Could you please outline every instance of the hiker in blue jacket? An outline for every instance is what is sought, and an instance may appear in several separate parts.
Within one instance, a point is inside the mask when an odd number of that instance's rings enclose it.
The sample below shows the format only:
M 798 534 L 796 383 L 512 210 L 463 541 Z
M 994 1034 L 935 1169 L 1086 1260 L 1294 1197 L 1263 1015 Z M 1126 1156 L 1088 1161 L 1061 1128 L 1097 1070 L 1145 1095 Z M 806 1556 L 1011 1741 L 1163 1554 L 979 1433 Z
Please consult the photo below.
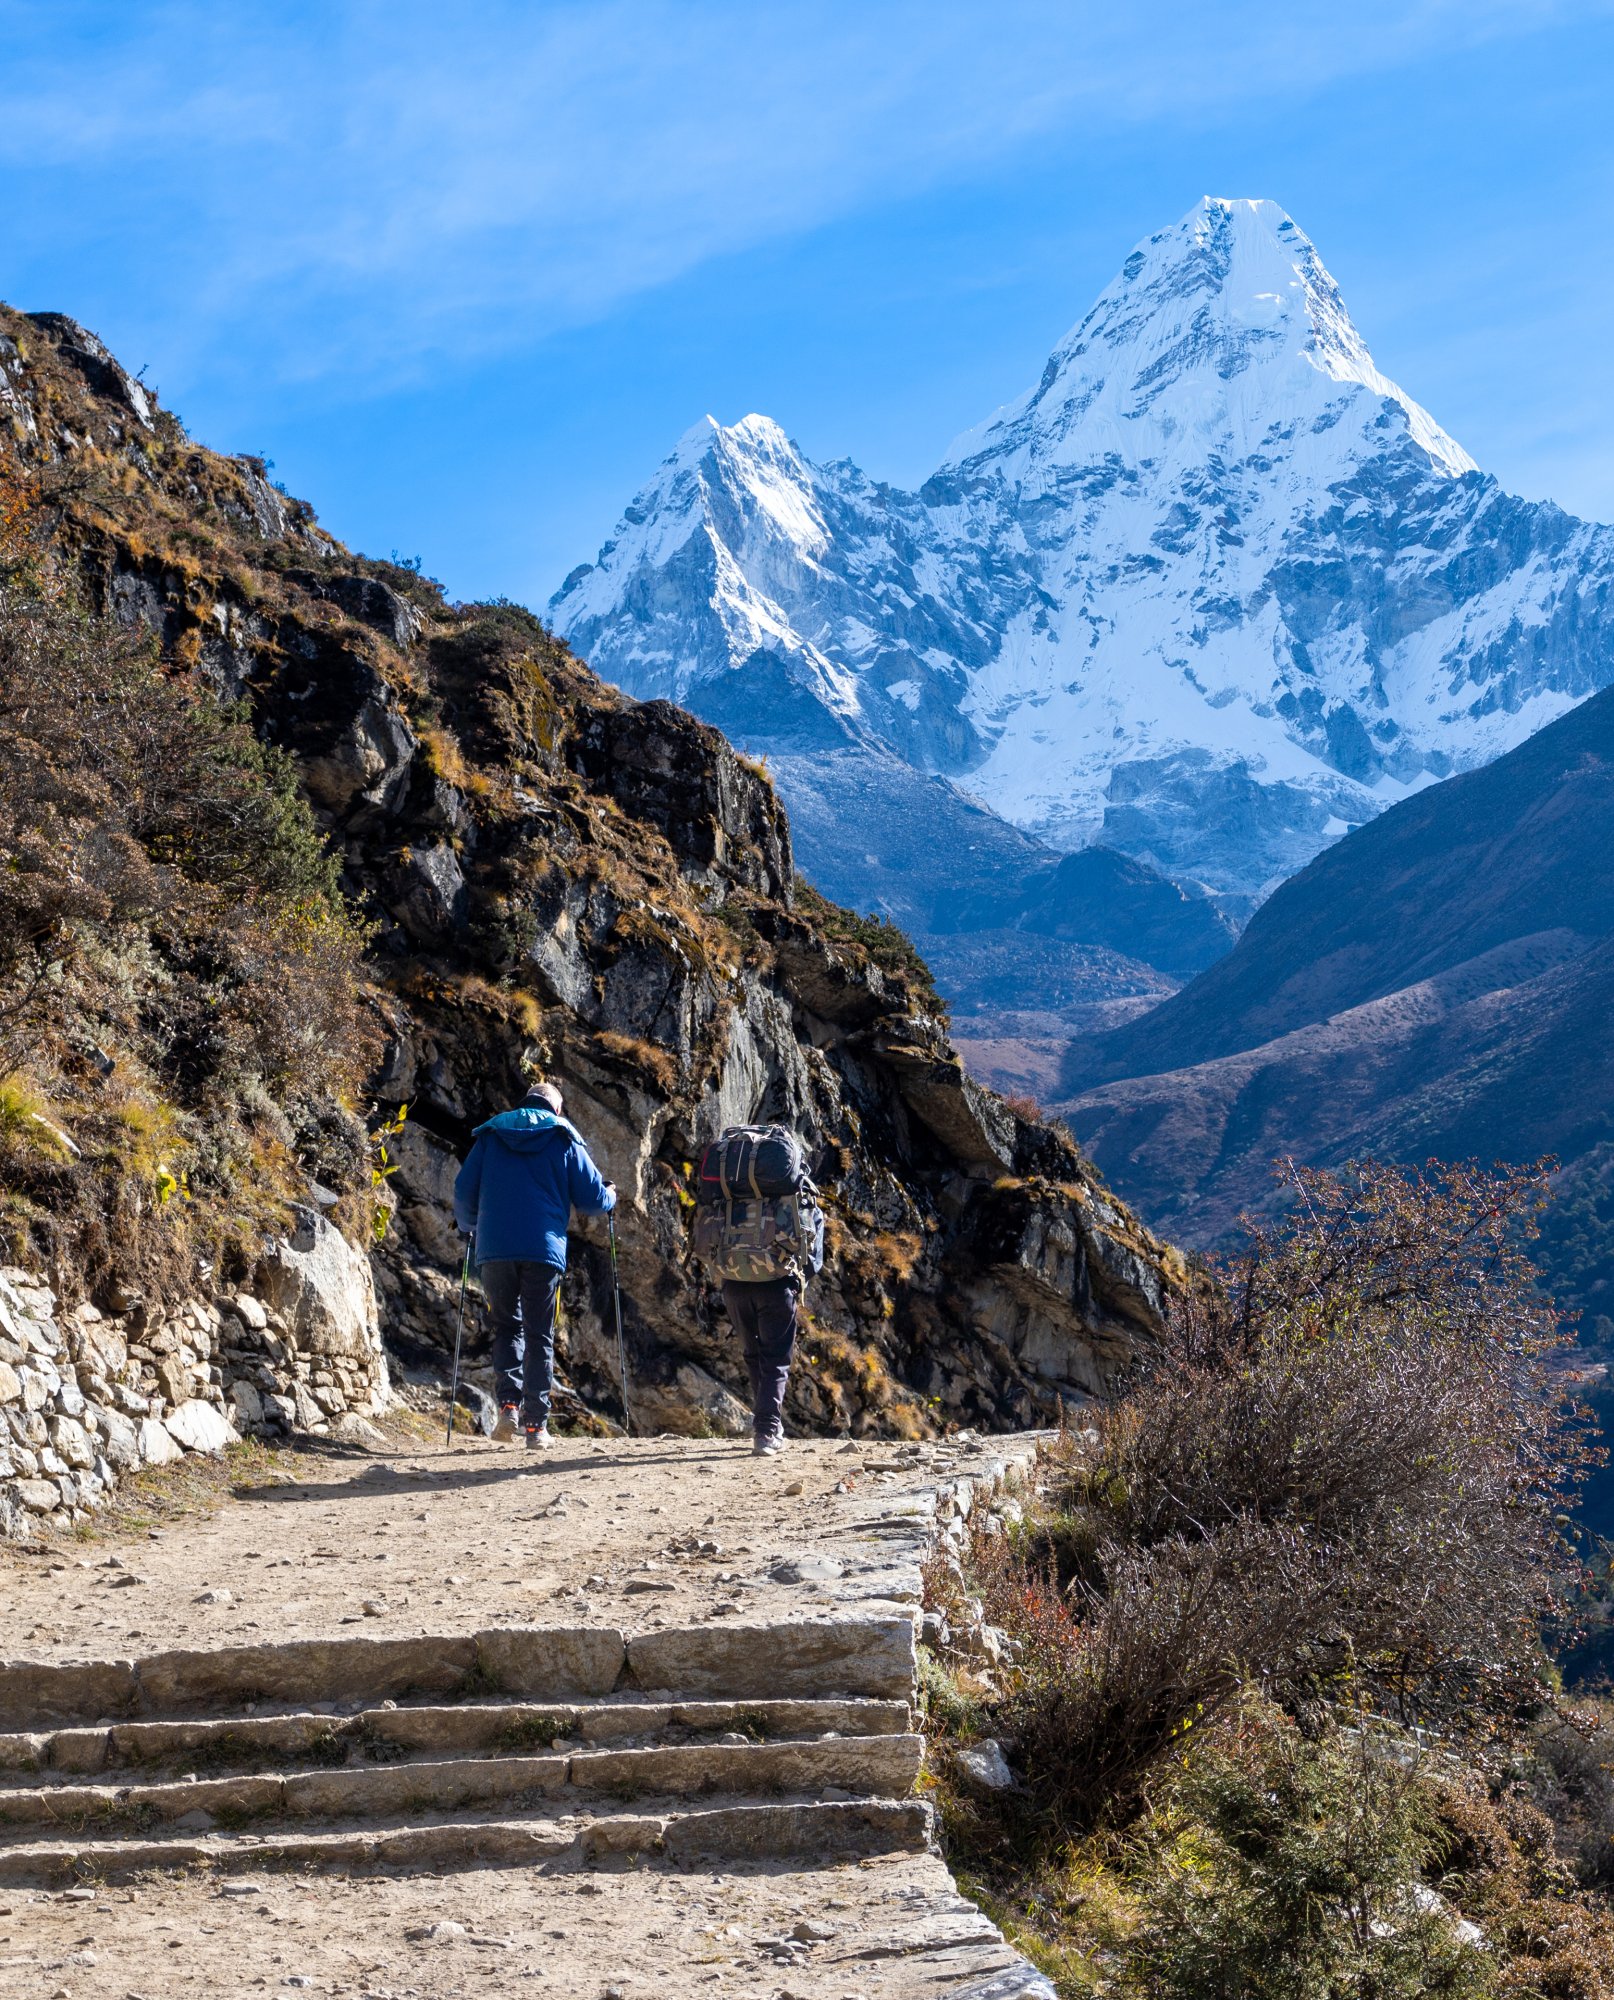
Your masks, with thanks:
M 553 1084 L 539 1083 L 529 1090 L 522 1106 L 499 1114 L 477 1128 L 474 1144 L 455 1181 L 454 1204 L 459 1231 L 473 1238 L 480 1279 L 491 1311 L 494 1367 L 501 1413 L 492 1436 L 499 1441 L 513 1441 L 523 1421 L 528 1450 L 546 1449 L 554 1362 L 556 1303 L 567 1260 L 567 1230 L 571 1212 L 600 1215 L 616 1206 L 616 1189 L 601 1177 L 579 1133 L 563 1116 L 562 1094 Z

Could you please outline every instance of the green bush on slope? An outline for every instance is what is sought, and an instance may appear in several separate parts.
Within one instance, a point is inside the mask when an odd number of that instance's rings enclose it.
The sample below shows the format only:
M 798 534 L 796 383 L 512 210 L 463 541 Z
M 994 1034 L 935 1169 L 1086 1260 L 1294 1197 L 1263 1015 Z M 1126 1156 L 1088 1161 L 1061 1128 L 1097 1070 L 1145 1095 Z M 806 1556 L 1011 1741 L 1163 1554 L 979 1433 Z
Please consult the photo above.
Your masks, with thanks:
M 71 1137 L 78 1156 L 13 1120 L 0 1135 L 8 1249 L 80 1266 L 91 1285 L 115 1266 L 129 1280 L 147 1257 L 179 1253 L 172 1224 L 190 1201 L 210 1192 L 236 1206 L 298 1165 L 358 1183 L 363 1135 L 344 1104 L 367 1070 L 374 1047 L 358 984 L 365 934 L 344 903 L 330 857 L 284 755 L 258 741 L 244 717 L 161 668 L 155 646 L 83 611 L 34 538 L 14 484 L 0 506 L 0 1079 L 51 1106 L 51 1125 Z
M 1475 1996 L 1495 1992 L 1493 1968 L 1475 1927 L 1466 1926 L 1424 1878 L 1438 1869 L 1447 1845 L 1432 1785 L 1368 1732 L 1329 1730 L 1309 1741 L 1279 1713 L 1253 1702 L 1237 1723 L 1181 1772 L 1150 1817 L 1138 1841 L 1138 1918 L 1129 1953 L 1131 1980 L 1159 2000 L 1314 2000 L 1412 2000 L 1421 1995 Z

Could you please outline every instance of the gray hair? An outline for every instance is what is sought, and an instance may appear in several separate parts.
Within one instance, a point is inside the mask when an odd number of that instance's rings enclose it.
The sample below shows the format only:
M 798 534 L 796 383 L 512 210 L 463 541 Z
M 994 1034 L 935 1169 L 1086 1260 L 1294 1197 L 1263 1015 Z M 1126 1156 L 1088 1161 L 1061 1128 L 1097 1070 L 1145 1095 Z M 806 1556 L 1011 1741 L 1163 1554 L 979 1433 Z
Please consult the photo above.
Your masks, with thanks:
M 526 1093 L 527 1103 L 540 1102 L 558 1116 L 563 1110 L 563 1098 L 560 1089 L 551 1082 L 544 1081 L 533 1084 Z

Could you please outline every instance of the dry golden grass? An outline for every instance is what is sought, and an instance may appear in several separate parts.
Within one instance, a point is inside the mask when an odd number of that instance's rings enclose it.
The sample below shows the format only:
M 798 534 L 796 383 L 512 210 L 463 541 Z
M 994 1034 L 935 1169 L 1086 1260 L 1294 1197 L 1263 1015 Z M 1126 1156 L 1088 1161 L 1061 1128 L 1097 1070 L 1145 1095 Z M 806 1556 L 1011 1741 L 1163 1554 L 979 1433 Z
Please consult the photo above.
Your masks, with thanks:
M 629 1064 L 653 1078 L 662 1090 L 670 1094 L 679 1084 L 679 1066 L 669 1051 L 650 1042 L 615 1033 L 601 1031 L 594 1034 L 592 1041 L 595 1048 L 610 1057 Z

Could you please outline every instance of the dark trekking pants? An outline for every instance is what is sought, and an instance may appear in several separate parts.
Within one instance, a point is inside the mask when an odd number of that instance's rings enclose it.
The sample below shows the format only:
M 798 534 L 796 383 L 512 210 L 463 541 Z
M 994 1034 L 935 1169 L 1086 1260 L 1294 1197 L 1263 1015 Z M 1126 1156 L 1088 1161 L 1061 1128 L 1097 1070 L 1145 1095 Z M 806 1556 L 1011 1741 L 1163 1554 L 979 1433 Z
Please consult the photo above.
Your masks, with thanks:
M 548 1421 L 554 1366 L 556 1310 L 563 1272 L 548 1264 L 522 1260 L 493 1260 L 480 1265 L 479 1275 L 490 1310 L 494 1369 L 500 1406 L 522 1405 L 524 1425 L 541 1429 Z
M 801 1289 L 795 1279 L 778 1279 L 761 1282 L 726 1281 L 721 1288 L 731 1324 L 740 1332 L 751 1385 L 754 1435 L 759 1439 L 782 1428 L 782 1413 L 797 1330 L 797 1318 Z

